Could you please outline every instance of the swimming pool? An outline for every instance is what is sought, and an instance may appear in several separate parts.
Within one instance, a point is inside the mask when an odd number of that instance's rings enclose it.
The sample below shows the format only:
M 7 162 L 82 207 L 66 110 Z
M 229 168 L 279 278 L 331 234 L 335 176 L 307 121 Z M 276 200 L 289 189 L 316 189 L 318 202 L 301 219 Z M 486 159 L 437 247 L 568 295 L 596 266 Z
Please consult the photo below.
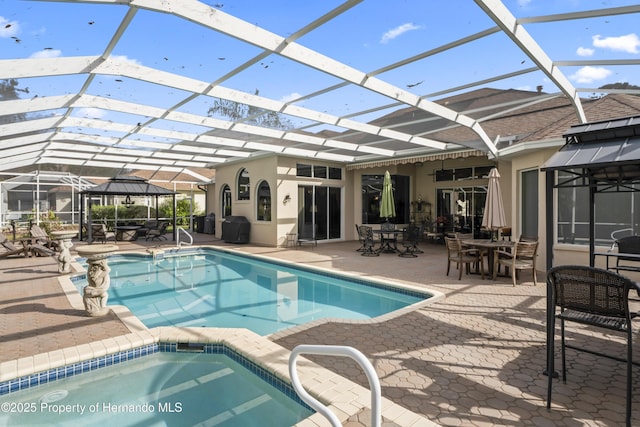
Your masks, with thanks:
M 129 354 L 110 355 L 99 360 L 93 360 L 35 375 L 41 385 L 34 385 L 1 397 L 0 425 L 91 426 L 95 425 L 144 426 L 189 426 L 202 425 L 231 426 L 290 426 L 311 415 L 313 411 L 294 399 L 295 393 L 261 368 L 234 352 L 219 345 L 202 345 L 211 353 L 175 352 L 178 344 L 161 344 L 172 348 L 174 352 L 157 351 L 158 346 L 148 355 L 142 355 L 128 360 Z M 72 374 L 86 365 L 89 371 L 78 376 Z M 48 380 L 52 374 L 54 379 L 61 375 L 64 379 Z M 31 378 L 24 380 L 31 383 Z
M 325 318 L 352 319 L 371 319 L 428 299 L 431 294 L 389 286 L 335 274 L 325 273 L 214 249 L 202 249 L 186 254 L 167 254 L 161 259 L 140 255 L 117 255 L 109 258 L 111 285 L 108 304 L 120 304 L 125 306 L 149 328 L 160 326 L 206 326 L 249 329 L 261 335 L 267 335 L 286 328 Z M 78 281 L 75 285 L 80 292 L 87 282 Z

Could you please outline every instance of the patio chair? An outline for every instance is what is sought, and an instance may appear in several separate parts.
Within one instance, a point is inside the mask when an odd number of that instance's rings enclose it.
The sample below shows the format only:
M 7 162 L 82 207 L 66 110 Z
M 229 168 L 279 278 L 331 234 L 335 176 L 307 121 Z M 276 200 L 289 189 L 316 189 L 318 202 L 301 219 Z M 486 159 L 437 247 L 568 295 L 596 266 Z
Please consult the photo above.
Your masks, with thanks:
M 375 241 L 374 243 L 373 232 L 372 227 L 368 226 L 359 226 L 358 228 L 359 238 L 362 243 L 362 247 L 360 251 L 362 256 L 377 256 L 380 254 L 374 249 Z
M 401 257 L 417 257 L 416 253 L 420 253 L 417 246 L 420 235 L 420 228 L 413 224 L 411 224 L 403 230 L 403 238 L 401 244 L 404 246 L 405 250 L 398 255 Z
M 146 237 L 148 231 L 152 229 L 157 229 L 159 225 L 159 221 L 155 220 L 148 220 L 144 222 L 143 226 L 137 229 L 137 237 Z
M 461 280 L 463 267 L 466 267 L 466 273 L 468 274 L 470 270 L 470 265 L 472 264 L 476 266 L 476 270 L 480 270 L 482 279 L 484 279 L 484 267 L 482 253 L 477 249 L 464 249 L 459 239 L 445 236 L 444 237 L 447 249 L 447 276 L 449 275 L 451 263 L 456 263 L 457 267 L 459 270 L 459 276 L 458 280 Z
M 547 372 L 548 376 L 547 409 L 551 408 L 552 383 L 554 370 L 555 318 L 560 319 L 561 341 L 562 381 L 566 384 L 566 354 L 565 347 L 626 363 L 627 367 L 626 396 L 626 425 L 631 426 L 632 378 L 632 327 L 631 320 L 638 315 L 630 311 L 628 297 L 629 291 L 636 286 L 630 279 L 608 270 L 584 266 L 559 266 L 550 269 L 547 274 L 547 283 L 551 291 L 553 312 L 548 313 Z M 565 339 L 565 322 L 572 322 L 602 328 L 611 331 L 626 333 L 627 356 L 623 358 L 567 343 Z M 557 314 L 556 306 L 561 310 Z M 592 340 L 587 338 L 587 342 Z
M 116 236 L 114 232 L 108 230 L 105 224 L 101 223 L 93 223 L 91 225 L 92 237 L 93 241 L 102 241 L 102 243 L 106 243 L 107 240 L 111 239 L 116 240 Z
M 640 236 L 633 235 L 618 239 L 614 243 L 617 248 L 619 253 L 636 255 L 640 255 Z M 634 271 L 640 271 L 640 264 L 637 258 L 635 259 L 630 257 L 618 256 L 616 259 L 616 265 L 614 268 L 617 273 L 619 270 Z M 631 265 L 628 263 L 633 263 L 636 265 Z
M 12 256 L 21 255 L 25 257 L 29 256 L 28 247 L 24 246 L 20 247 L 19 246 L 15 246 L 13 242 L 9 241 L 4 233 L 0 233 L 0 248 L 1 246 L 0 254 L 0 258 L 6 258 Z
M 514 288 L 517 282 L 517 275 L 519 270 L 531 270 L 535 286 L 537 281 L 536 270 L 536 264 L 538 241 L 519 241 L 514 244 L 511 252 L 504 250 L 496 250 L 494 254 L 493 279 L 495 280 L 500 266 L 504 266 L 511 274 Z
M 145 236 L 145 240 L 154 239 L 158 240 L 162 239 L 167 240 L 165 235 L 167 232 L 167 228 L 169 223 L 166 221 L 160 221 L 157 228 L 148 229 Z
M 50 249 L 54 250 L 58 248 L 58 242 L 52 240 L 46 231 L 39 226 L 35 224 L 33 224 L 30 229 L 30 233 L 34 243 L 36 243 Z
M 360 234 L 360 232 L 358 224 L 355 224 L 356 232 L 357 237 L 358 235 L 359 244 L 360 242 L 360 247 L 357 249 L 355 250 L 358 252 L 362 252 L 364 249 L 364 242 L 363 238 Z

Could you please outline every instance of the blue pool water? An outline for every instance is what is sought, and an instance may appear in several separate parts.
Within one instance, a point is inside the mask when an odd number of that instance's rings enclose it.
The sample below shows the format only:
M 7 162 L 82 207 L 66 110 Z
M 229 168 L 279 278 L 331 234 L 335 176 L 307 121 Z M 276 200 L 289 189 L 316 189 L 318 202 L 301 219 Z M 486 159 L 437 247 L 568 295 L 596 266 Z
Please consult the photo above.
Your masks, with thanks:
M 333 275 L 326 275 L 282 264 L 263 261 L 253 257 L 232 254 L 214 249 L 207 249 L 184 255 L 167 255 L 160 260 L 138 255 L 120 255 L 108 258 L 111 269 L 111 285 L 108 303 L 127 306 L 147 327 L 167 326 L 198 326 L 247 328 L 261 335 L 266 335 L 296 325 L 323 318 L 362 319 L 374 318 L 429 298 L 430 295 L 404 291 L 395 291 L 390 287 L 382 287 Z M 76 282 L 79 292 L 87 282 Z
M 0 397 L 0 425 L 84 426 L 110 425 L 125 426 L 235 426 L 239 427 L 262 426 L 290 426 L 314 413 L 225 354 L 158 353 L 101 368 L 90 372 L 32 387 Z

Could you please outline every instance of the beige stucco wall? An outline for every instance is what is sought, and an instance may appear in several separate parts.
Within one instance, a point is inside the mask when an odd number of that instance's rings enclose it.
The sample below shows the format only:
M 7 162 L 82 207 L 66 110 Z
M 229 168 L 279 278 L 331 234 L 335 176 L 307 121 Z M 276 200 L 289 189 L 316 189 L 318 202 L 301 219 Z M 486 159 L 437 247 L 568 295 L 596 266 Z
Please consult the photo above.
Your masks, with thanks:
M 353 210 L 353 198 L 352 188 L 345 186 L 347 173 L 343 165 L 336 163 L 320 161 L 309 159 L 272 155 L 216 167 L 216 184 L 208 186 L 208 212 L 215 212 L 218 223 L 216 230 L 216 236 L 221 238 L 223 216 L 221 210 L 221 191 L 226 183 L 230 186 L 232 194 L 232 216 L 245 216 L 251 223 L 251 233 L 250 240 L 252 244 L 272 246 L 283 246 L 286 242 L 287 233 L 297 233 L 298 203 L 298 186 L 303 185 L 327 185 L 343 188 L 343 197 L 342 204 L 346 215 Z M 336 167 L 343 169 L 343 180 L 334 180 L 300 177 L 296 176 L 296 163 Z M 272 196 L 271 206 L 272 217 L 270 221 L 257 221 L 256 190 L 262 180 L 267 180 L 270 187 Z M 243 167 L 249 172 L 251 193 L 250 200 L 242 201 L 237 200 L 237 177 Z M 344 222 L 342 226 L 344 239 L 345 231 Z M 284 202 L 288 194 L 289 200 Z
M 298 186 L 303 185 L 326 185 L 342 187 L 343 225 L 342 240 L 357 240 L 354 224 L 362 224 L 361 176 L 365 174 L 383 174 L 388 170 L 391 174 L 410 176 L 410 201 L 421 199 L 430 205 L 432 220 L 436 214 L 436 189 L 444 188 L 476 186 L 488 184 L 486 179 L 445 182 L 435 182 L 434 173 L 441 168 L 447 169 L 477 166 L 497 166 L 501 176 L 501 185 L 507 223 L 511 225 L 514 240 L 522 234 L 521 220 L 522 216 L 521 174 L 526 171 L 539 170 L 538 234 L 539 244 L 537 267 L 541 271 L 546 271 L 546 223 L 555 223 L 554 218 L 546 218 L 545 174 L 540 169 L 565 141 L 558 140 L 532 145 L 504 155 L 497 160 L 484 157 L 475 157 L 361 169 L 348 170 L 341 164 L 275 155 L 216 167 L 216 184 L 208 187 L 206 212 L 215 212 L 219 222 L 223 219 L 220 204 L 220 191 L 226 183 L 231 187 L 233 196 L 233 215 L 245 215 L 252 224 L 251 243 L 274 246 L 285 244 L 287 233 L 297 233 L 298 203 Z M 556 244 L 554 248 L 554 265 L 571 264 L 589 265 L 588 246 Z M 343 181 L 296 177 L 296 163 L 318 164 L 343 168 Z M 268 180 L 272 193 L 272 221 L 257 221 L 255 191 L 261 180 Z M 250 173 L 252 197 L 249 201 L 238 201 L 236 193 L 237 174 L 244 166 Z M 596 265 L 604 267 L 604 258 L 596 258 Z M 221 236 L 221 228 L 219 223 L 216 229 L 217 238 Z M 291 201 L 283 202 L 288 194 Z M 596 248 L 604 251 L 608 248 Z

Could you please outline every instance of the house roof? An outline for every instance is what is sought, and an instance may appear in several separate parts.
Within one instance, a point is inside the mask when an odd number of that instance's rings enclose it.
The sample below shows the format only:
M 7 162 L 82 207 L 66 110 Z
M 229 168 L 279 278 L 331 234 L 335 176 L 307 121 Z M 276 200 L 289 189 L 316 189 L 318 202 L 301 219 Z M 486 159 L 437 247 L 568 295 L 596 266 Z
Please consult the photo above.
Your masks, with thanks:
M 522 109 L 536 97 L 560 98 L 577 122 L 587 121 L 580 93 L 593 93 L 593 88 L 575 88 L 567 77 L 580 66 L 614 66 L 632 76 L 640 62 L 615 53 L 607 60 L 583 58 L 576 62 L 559 56 L 552 45 L 542 46 L 544 40 L 565 37 L 563 22 L 578 20 L 611 20 L 611 27 L 626 28 L 629 19 L 640 15 L 640 5 L 578 10 L 554 15 L 526 16 L 527 8 L 508 8 L 497 0 L 476 0 L 462 7 L 482 10 L 481 19 L 470 23 L 462 14 L 442 14 L 442 5 L 436 2 L 410 1 L 394 4 L 393 8 L 425 8 L 425 16 L 450 22 L 444 34 L 425 33 L 424 52 L 406 52 L 399 37 L 393 49 L 399 54 L 393 63 L 371 65 L 375 56 L 345 57 L 314 49 L 314 37 L 336 37 L 336 45 L 356 36 L 335 30 L 373 25 L 373 20 L 363 23 L 360 11 L 381 16 L 387 9 L 374 1 L 315 2 L 298 9 L 283 2 L 290 23 L 282 33 L 270 29 L 283 21 L 279 13 L 261 17 L 258 23 L 245 16 L 247 5 L 229 6 L 196 1 L 46 0 L 37 2 L 8 2 L 17 16 L 35 16 L 52 9 L 47 32 L 16 40 L 13 48 L 0 53 L 0 78 L 22 82 L 20 99 L 3 99 L 0 126 L 0 171 L 31 171 L 33 167 L 66 170 L 82 176 L 112 176 L 137 169 L 203 176 L 193 171 L 268 153 L 277 153 L 345 163 L 474 149 L 493 157 L 499 154 L 494 135 L 502 135 L 496 118 L 515 119 L 511 112 L 514 107 Z M 405 81 L 409 76 L 429 74 L 435 67 L 466 75 L 456 87 L 442 86 L 435 78 L 421 86 Z M 535 76 L 535 81 L 547 80 L 546 94 L 522 91 L 497 92 L 491 89 L 460 93 L 491 84 L 505 88 L 516 87 L 520 76 Z M 182 57 L 185 43 L 202 45 L 201 65 L 197 70 L 182 66 L 174 59 Z M 162 37 L 163 55 L 154 63 L 136 61 L 156 45 L 130 42 L 145 35 Z M 213 105 L 247 106 L 252 116 L 208 114 L 206 109 Z M 508 50 L 523 58 L 519 64 L 501 64 L 494 52 Z M 291 126 L 279 127 L 252 120 L 272 115 L 291 121 Z M 269 90 L 274 82 L 291 87 L 293 101 Z M 101 34 L 104 43 L 80 44 L 87 31 Z M 496 65 L 489 74 L 476 75 L 479 61 Z M 183 30 L 196 28 L 201 40 L 183 40 Z M 59 17 L 78 16 L 78 10 L 93 18 L 73 23 Z M 62 47 L 56 34 L 63 33 L 74 43 Z M 279 71 L 286 65 L 295 65 L 297 73 Z M 41 92 L 27 94 L 26 86 L 39 87 Z M 30 56 L 32 52 L 47 46 L 41 55 Z M 93 112 L 110 113 L 107 120 Z M 536 130 L 523 126 L 522 135 Z M 63 53 L 51 58 L 51 50 Z M 249 55 L 234 55 L 241 50 Z

